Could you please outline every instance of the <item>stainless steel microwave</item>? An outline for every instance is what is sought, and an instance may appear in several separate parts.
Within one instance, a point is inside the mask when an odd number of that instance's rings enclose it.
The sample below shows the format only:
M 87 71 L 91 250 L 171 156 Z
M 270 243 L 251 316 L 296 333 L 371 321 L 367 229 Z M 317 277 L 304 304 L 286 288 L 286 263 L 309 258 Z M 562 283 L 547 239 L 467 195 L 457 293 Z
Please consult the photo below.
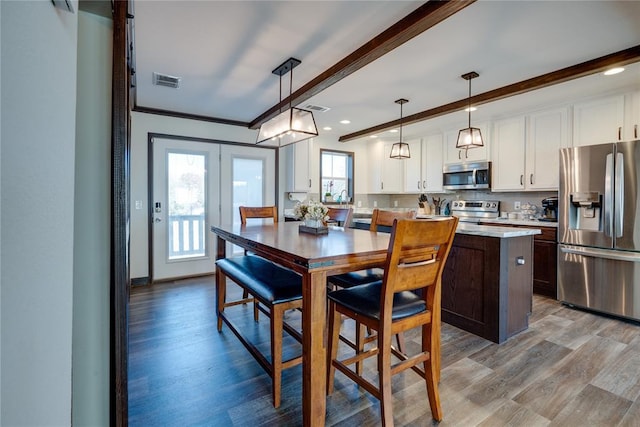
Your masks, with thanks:
M 468 162 L 456 164 L 448 164 L 443 167 L 443 188 L 447 190 L 470 189 L 491 189 L 491 161 L 479 161 L 477 162 Z

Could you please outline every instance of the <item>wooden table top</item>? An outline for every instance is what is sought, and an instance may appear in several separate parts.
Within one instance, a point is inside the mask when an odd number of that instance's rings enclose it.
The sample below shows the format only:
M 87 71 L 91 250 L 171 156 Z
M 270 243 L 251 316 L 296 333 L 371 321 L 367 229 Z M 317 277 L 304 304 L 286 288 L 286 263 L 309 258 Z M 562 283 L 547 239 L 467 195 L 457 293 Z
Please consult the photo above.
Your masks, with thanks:
M 263 225 L 231 225 L 211 226 L 211 231 L 218 235 L 227 241 L 263 255 L 270 259 L 276 258 L 285 265 L 295 270 L 304 269 L 308 271 L 320 269 L 335 270 L 350 265 L 349 270 L 355 269 L 353 263 L 359 264 L 358 268 L 362 267 L 361 263 L 368 262 L 379 265 L 385 259 L 390 237 L 389 233 L 380 233 L 363 230 L 339 227 L 330 227 L 328 234 L 315 235 L 298 231 L 300 222 L 280 222 L 275 224 Z

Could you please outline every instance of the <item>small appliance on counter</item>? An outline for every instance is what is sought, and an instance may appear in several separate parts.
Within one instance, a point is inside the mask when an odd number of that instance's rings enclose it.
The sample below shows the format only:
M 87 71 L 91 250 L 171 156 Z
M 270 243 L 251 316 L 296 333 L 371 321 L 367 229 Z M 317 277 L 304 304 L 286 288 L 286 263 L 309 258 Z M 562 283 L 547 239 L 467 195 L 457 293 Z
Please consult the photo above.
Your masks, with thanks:
M 480 219 L 493 219 L 498 218 L 500 201 L 474 201 L 457 200 L 455 201 L 451 202 L 451 215 L 458 217 L 460 222 L 471 222 L 478 223 Z
M 540 221 L 558 222 L 558 197 L 550 197 L 542 200 L 543 216 Z

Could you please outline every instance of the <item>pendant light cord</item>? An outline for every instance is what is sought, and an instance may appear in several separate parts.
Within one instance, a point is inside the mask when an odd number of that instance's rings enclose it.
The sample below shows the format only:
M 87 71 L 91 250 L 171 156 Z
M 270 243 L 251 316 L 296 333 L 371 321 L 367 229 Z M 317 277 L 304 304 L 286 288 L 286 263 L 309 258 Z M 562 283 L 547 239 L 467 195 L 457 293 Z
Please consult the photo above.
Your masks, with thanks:
M 468 107 L 468 126 L 470 130 L 471 128 L 471 124 L 470 120 L 471 114 L 471 78 L 468 79 L 469 83 L 469 88 Z
M 402 143 L 402 133 L 403 115 L 403 103 L 400 103 L 401 110 L 400 125 L 400 143 Z

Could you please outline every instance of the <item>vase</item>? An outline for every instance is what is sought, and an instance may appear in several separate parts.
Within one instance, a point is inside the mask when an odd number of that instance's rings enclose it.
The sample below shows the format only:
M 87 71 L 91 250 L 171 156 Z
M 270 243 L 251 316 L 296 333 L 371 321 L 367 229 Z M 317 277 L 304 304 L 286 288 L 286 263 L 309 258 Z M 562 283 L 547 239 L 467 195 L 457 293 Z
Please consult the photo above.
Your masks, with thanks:
M 313 219 L 305 219 L 304 221 L 304 225 L 311 228 L 319 228 L 323 226 L 322 222 L 321 220 Z

